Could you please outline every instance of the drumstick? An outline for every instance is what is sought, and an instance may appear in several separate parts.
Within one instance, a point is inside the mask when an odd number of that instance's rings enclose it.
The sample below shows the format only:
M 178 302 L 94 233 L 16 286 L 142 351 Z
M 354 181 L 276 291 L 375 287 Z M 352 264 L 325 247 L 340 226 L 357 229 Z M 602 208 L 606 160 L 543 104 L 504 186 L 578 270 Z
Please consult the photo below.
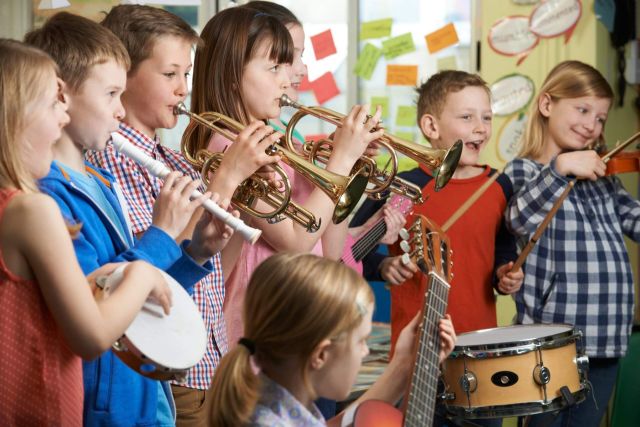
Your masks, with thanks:
M 134 160 L 149 171 L 153 175 L 163 180 L 171 171 L 162 163 L 145 154 L 131 143 L 121 134 L 115 132 L 111 134 L 113 143 L 116 149 Z M 235 217 L 208 198 L 203 204 L 203 207 L 217 218 L 236 231 L 246 240 L 253 244 L 257 241 L 261 234 L 261 230 L 253 228 L 244 223 L 241 219 Z M 191 195 L 191 199 L 203 196 L 200 191 L 194 190 Z
M 467 211 L 480 197 L 491 185 L 498 177 L 501 173 L 497 172 L 489 179 L 470 196 L 452 215 L 445 223 L 441 228 L 444 233 Z

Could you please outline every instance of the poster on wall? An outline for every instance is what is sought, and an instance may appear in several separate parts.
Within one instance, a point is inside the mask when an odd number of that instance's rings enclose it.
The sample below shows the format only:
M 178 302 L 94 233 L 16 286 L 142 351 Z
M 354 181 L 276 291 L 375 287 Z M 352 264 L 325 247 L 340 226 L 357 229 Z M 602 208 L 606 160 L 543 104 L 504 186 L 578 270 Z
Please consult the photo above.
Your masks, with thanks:
M 529 104 L 535 93 L 535 86 L 532 79 L 522 74 L 515 73 L 502 77 L 490 86 L 492 113 L 498 116 L 507 116 L 525 109 Z

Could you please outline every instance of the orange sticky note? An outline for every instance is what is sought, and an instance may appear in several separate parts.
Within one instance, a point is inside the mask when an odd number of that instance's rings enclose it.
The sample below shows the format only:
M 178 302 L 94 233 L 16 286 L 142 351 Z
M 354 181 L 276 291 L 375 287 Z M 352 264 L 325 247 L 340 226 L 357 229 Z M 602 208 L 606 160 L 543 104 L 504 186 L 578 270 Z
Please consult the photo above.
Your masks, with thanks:
M 319 60 L 336 53 L 336 49 L 332 35 L 331 30 L 327 30 L 310 37 L 311 41 L 314 51 L 316 59 Z
M 307 75 L 305 73 L 305 75 L 300 83 L 300 87 L 299 85 L 298 91 L 307 91 L 311 90 L 311 85 Z
M 341 93 L 337 86 L 336 82 L 332 73 L 327 71 L 325 74 L 310 83 L 312 89 L 317 100 L 318 104 L 323 104 Z
M 427 47 L 430 53 L 434 53 L 447 47 L 451 46 L 459 41 L 455 27 L 453 23 L 450 23 L 439 29 L 425 36 Z
M 387 76 L 386 85 L 402 85 L 415 86 L 417 82 L 418 72 L 418 65 L 393 65 L 389 64 L 387 67 Z

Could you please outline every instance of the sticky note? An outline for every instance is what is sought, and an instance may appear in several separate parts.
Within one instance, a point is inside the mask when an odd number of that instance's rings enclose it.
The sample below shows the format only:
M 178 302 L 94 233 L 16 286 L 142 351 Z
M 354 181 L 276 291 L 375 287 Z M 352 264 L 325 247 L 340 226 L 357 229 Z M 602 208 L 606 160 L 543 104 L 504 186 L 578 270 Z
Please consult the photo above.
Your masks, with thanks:
M 365 22 L 362 23 L 360 29 L 360 40 L 376 38 L 389 37 L 391 34 L 392 18 L 383 19 Z
M 386 59 L 392 59 L 404 54 L 412 52 L 416 50 L 412 35 L 411 33 L 405 33 L 405 34 L 386 40 L 382 42 L 383 50 Z
M 439 58 L 437 60 L 437 69 L 438 71 L 449 70 L 456 70 L 458 69 L 457 62 L 457 58 L 454 56 L 445 56 L 447 57 Z
M 371 114 L 374 114 L 378 105 L 382 106 L 382 118 L 388 118 L 389 116 L 389 98 L 387 97 L 372 97 L 370 102 L 371 108 Z
M 387 67 L 387 76 L 386 85 L 404 85 L 415 86 L 417 81 L 418 71 L 418 65 L 393 65 L 389 64 Z
M 459 41 L 455 27 L 452 23 L 450 23 L 439 29 L 425 36 L 427 47 L 430 53 L 434 53 L 447 47 L 451 46 Z
M 310 37 L 311 41 L 314 51 L 316 59 L 319 60 L 329 56 L 336 53 L 336 49 L 332 35 L 331 29 L 330 31 L 329 29 Z
M 325 74 L 310 83 L 318 104 L 323 104 L 341 93 L 338 88 L 334 77 L 331 72 L 326 72 Z
M 396 126 L 415 126 L 417 121 L 417 108 L 414 106 L 398 106 L 396 116 Z
M 298 89 L 298 91 L 302 92 L 303 91 L 307 91 L 311 90 L 311 85 L 307 75 L 305 75 L 300 83 L 300 85 Z
M 354 71 L 355 74 L 367 80 L 371 79 L 371 77 L 379 59 L 382 55 L 382 51 L 374 45 L 367 43 L 364 47 L 358 58 Z

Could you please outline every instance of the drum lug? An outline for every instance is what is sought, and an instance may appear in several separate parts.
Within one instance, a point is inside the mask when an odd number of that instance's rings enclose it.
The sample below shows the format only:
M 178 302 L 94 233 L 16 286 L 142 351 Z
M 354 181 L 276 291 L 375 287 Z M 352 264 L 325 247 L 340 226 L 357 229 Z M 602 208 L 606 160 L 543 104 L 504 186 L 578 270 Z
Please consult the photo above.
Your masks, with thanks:
M 576 358 L 576 363 L 579 371 L 586 374 L 589 370 L 589 360 L 588 356 L 583 354 L 577 357 Z
M 470 371 L 466 371 L 460 378 L 459 382 L 462 389 L 467 394 L 475 392 L 477 388 L 477 379 L 474 373 Z
M 542 386 L 548 384 L 550 381 L 551 374 L 549 369 L 541 364 L 539 364 L 534 368 L 533 375 L 534 380 L 537 384 Z

